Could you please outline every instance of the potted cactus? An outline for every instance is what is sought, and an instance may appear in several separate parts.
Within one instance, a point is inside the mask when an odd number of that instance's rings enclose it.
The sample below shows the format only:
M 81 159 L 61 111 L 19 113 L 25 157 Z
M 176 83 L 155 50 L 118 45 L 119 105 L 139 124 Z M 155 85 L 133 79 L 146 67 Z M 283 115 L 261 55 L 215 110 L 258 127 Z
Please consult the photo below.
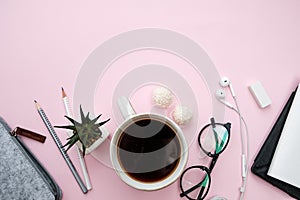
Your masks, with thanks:
M 68 146 L 66 150 L 67 151 L 75 144 L 79 141 L 81 144 L 80 148 L 81 148 L 84 157 L 86 153 L 86 151 L 89 153 L 94 149 L 100 144 L 100 140 L 103 136 L 103 134 L 100 128 L 103 125 L 111 119 L 108 119 L 99 123 L 97 123 L 98 119 L 100 118 L 101 114 L 96 117 L 97 118 L 91 119 L 90 120 L 89 111 L 85 116 L 83 112 L 81 105 L 80 107 L 80 111 L 81 123 L 80 123 L 73 119 L 67 116 L 65 116 L 72 124 L 73 125 L 55 126 L 57 128 L 62 128 L 66 129 L 71 130 L 73 134 L 71 137 L 67 138 L 67 143 L 62 147 Z

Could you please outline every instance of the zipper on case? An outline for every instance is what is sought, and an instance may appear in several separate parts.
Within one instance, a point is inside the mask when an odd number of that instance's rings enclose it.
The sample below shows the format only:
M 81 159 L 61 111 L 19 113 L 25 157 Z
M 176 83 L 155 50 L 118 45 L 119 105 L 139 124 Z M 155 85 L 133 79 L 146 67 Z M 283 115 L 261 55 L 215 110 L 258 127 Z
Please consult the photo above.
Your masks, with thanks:
M 42 135 L 37 133 L 23 128 L 17 127 L 12 131 L 10 133 L 12 136 L 16 136 L 20 135 L 34 140 L 38 141 L 42 143 L 44 143 L 46 139 L 46 137 Z

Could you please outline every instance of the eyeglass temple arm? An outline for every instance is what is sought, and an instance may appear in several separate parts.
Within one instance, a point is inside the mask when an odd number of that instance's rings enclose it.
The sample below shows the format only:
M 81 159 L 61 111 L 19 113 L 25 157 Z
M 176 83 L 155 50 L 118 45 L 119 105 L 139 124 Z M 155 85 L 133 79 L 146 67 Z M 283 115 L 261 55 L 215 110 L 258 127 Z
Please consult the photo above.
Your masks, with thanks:
M 217 160 L 218 160 L 219 155 L 217 154 L 218 155 L 213 155 L 212 158 L 212 160 L 209 167 L 209 168 L 210 173 L 213 169 L 215 165 Z
M 201 182 L 195 185 L 189 189 L 181 193 L 180 192 L 180 197 L 182 197 L 192 192 L 196 189 L 200 187 L 201 186 L 203 181 L 201 181 Z
M 212 118 L 210 118 L 211 123 L 213 128 L 217 127 L 216 126 L 215 123 L 216 125 L 215 120 L 213 116 Z
M 202 198 L 203 200 L 202 195 L 204 191 L 205 187 L 202 186 L 200 191 L 197 197 L 197 200 L 202 200 Z
M 207 182 L 209 178 L 208 175 L 206 175 L 204 181 L 202 181 L 201 188 L 199 193 L 197 197 L 197 200 L 202 200 L 203 198 L 202 197 L 204 190 L 207 185 Z
M 218 135 L 215 129 L 216 127 L 215 119 L 213 118 L 214 117 L 210 118 L 211 123 L 213 132 L 214 134 L 216 144 L 216 148 L 220 147 L 219 146 L 218 137 Z
M 220 144 L 220 146 L 216 140 L 216 153 L 220 153 L 218 152 L 223 148 L 224 144 L 224 142 L 226 139 L 227 136 L 228 138 L 228 133 L 226 134 L 224 134 Z M 210 165 L 209 169 L 211 172 L 214 167 L 219 156 L 219 154 L 214 154 L 216 155 L 211 155 L 212 158 L 213 156 L 213 158 Z

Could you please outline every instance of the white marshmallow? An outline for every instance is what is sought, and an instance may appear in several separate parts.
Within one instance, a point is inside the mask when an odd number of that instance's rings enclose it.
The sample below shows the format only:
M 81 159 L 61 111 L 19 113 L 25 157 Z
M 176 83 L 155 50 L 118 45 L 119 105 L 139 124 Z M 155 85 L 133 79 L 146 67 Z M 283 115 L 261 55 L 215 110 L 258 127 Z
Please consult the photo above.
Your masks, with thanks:
M 177 105 L 173 112 L 172 113 L 173 120 L 179 125 L 183 125 L 187 123 L 191 120 L 192 116 L 192 112 L 191 111 L 188 107 L 184 106 Z
M 171 91 L 164 87 L 157 87 L 153 92 L 153 100 L 155 104 L 155 105 L 159 106 L 163 108 L 166 108 L 171 105 L 173 99 L 173 95 Z

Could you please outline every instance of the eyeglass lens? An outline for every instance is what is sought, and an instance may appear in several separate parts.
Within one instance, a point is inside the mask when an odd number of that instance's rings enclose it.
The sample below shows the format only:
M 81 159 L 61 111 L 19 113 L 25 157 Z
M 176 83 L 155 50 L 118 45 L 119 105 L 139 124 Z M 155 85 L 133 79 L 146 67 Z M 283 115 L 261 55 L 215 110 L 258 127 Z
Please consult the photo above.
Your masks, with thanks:
M 200 133 L 198 140 L 200 147 L 208 156 L 221 154 L 220 153 L 225 149 L 229 140 L 229 134 L 225 126 L 219 124 L 215 124 L 215 126 L 210 125 L 205 127 Z
M 210 176 L 208 172 L 208 169 L 202 166 L 192 166 L 185 171 L 183 177 L 182 175 L 181 184 L 181 188 L 183 191 L 180 196 L 182 197 L 185 196 L 189 199 L 195 199 L 199 200 L 204 198 L 208 192 L 208 191 L 210 184 Z

